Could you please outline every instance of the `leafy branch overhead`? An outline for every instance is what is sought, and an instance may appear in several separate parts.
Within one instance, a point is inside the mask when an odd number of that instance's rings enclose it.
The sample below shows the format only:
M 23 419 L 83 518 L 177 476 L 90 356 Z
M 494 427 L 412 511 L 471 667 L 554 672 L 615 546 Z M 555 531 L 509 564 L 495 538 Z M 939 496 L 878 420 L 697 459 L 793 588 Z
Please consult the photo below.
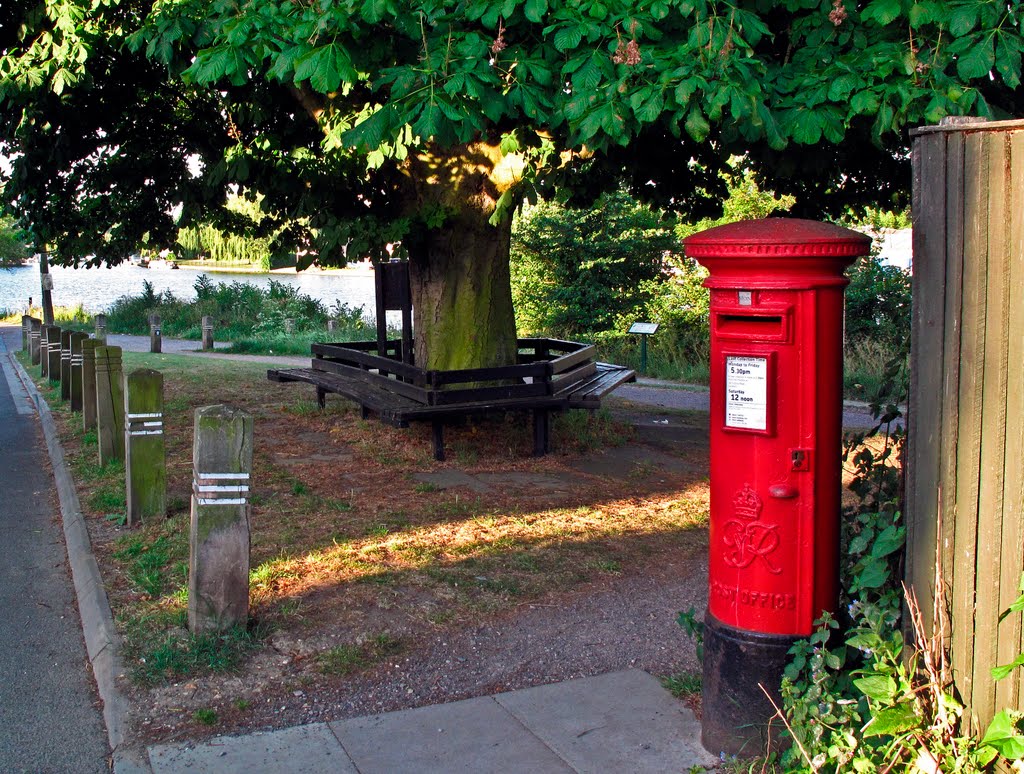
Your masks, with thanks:
M 159 201 L 139 214 L 156 223 L 165 204 L 185 201 L 184 218 L 208 214 L 231 183 L 260 190 L 273 216 L 266 229 L 291 223 L 279 236 L 293 247 L 313 239 L 322 254 L 379 242 L 401 238 L 410 215 L 428 225 L 446 217 L 451 203 L 434 202 L 414 213 L 395 204 L 400 166 L 417 154 L 451 154 L 484 143 L 520 160 L 507 169 L 489 206 L 498 217 L 535 191 L 592 197 L 625 175 L 637 193 L 700 216 L 720 193 L 713 180 L 730 152 L 748 153 L 763 176 L 789 177 L 791 192 L 809 187 L 800 172 L 818 172 L 818 206 L 893 195 L 892 169 L 906 126 L 936 122 L 946 114 L 1012 115 L 1021 113 L 1021 6 L 1019 0 L 872 0 L 864 4 L 840 0 L 446 0 L 248 0 L 47 0 L 37 5 L 6 4 L 0 15 L 0 146 L 17 158 L 21 146 L 58 148 L 44 136 L 72 123 L 59 110 L 79 102 L 74 129 L 92 147 L 62 148 L 53 162 L 76 165 L 81 179 L 32 181 L 28 165 L 14 191 L 25 190 L 24 207 L 55 222 L 57 208 L 110 192 L 92 177 L 110 169 L 110 159 L 98 158 L 119 120 L 139 133 L 153 115 L 167 131 L 149 141 L 162 166 L 180 160 L 169 180 L 139 180 L 140 194 Z M 39 231 L 56 244 L 92 230 L 95 252 L 146 230 L 105 222 L 99 206 L 80 222 Z M 346 203 L 332 203 L 318 182 L 345 176 Z M 189 153 L 204 157 L 202 180 L 192 182 L 179 163 Z M 118 85 L 121 113 L 95 96 Z M 353 177 L 369 168 L 385 175 L 368 184 Z M 134 203 L 123 197 L 107 201 L 116 213 Z M 314 121 L 308 134 L 296 113 Z M 422 190 L 398 198 L 422 200 Z M 370 217 L 368 230 L 351 225 Z
M 949 113 L 990 113 L 987 78 L 1011 90 L 1019 87 L 1022 45 L 1019 2 L 874 0 L 866 4 L 796 0 L 757 3 L 686 0 L 564 2 L 557 0 L 394 1 L 205 3 L 194 0 L 165 0 L 156 4 L 147 27 L 131 40 L 169 63 L 179 55 L 197 54 L 184 76 L 201 83 L 242 83 L 255 72 L 322 95 L 325 127 L 335 141 L 369 150 L 404 147 L 401 130 L 410 126 L 415 137 L 444 144 L 465 143 L 501 127 L 527 127 L 563 136 L 567 147 L 602 149 L 634 140 L 646 125 L 660 123 L 701 143 L 717 125 L 726 140 L 769 143 L 772 147 L 842 141 L 846 128 L 863 116 L 870 117 L 876 138 L 916 122 L 934 122 Z

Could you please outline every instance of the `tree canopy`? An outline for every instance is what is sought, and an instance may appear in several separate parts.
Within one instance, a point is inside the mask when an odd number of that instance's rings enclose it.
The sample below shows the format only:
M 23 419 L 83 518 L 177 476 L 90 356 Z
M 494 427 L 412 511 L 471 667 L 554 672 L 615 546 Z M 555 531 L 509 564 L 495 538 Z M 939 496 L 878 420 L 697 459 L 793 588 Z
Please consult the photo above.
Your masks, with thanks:
M 168 242 L 168 212 L 178 201 L 186 203 L 186 218 L 205 212 L 230 182 L 261 191 L 291 241 L 314 239 L 328 262 L 349 242 L 363 249 L 397 240 L 412 225 L 436 223 L 447 215 L 443 195 L 428 200 L 407 178 L 429 179 L 455 149 L 477 145 L 495 149 L 476 161 L 492 168 L 500 210 L 535 189 L 591 198 L 624 175 L 642 195 L 690 212 L 704 212 L 721 191 L 715 173 L 730 152 L 749 152 L 776 189 L 815 190 L 826 197 L 812 205 L 805 196 L 797 207 L 836 207 L 896 193 L 906 185 L 876 185 L 898 162 L 904 128 L 954 114 L 1005 115 L 1020 111 L 1021 10 L 1019 1 L 951 0 L 844 2 L 840 0 L 618 0 L 349 0 L 342 2 L 251 0 L 47 0 L 7 4 L 0 14 L 0 103 L 4 105 L 0 142 L 17 159 L 13 191 L 23 212 L 53 225 L 57 209 L 65 223 L 44 233 L 57 249 L 122 255 L 146 229 Z M 202 176 L 193 178 L 186 163 L 190 153 L 202 158 Z M 815 181 L 798 178 L 816 168 Z
M 798 195 L 794 213 L 814 215 L 907 196 L 906 128 L 958 113 L 1002 117 L 1021 114 L 1022 8 L 1017 0 L 398 0 L 43 0 L 4 5 L 0 18 L 0 150 L 15 159 L 8 191 L 18 212 L 62 260 L 119 261 L 142 237 L 170 245 L 179 203 L 182 223 L 211 216 L 231 220 L 220 206 L 231 189 L 259 193 L 266 216 L 259 226 L 283 252 L 309 246 L 323 264 L 343 263 L 347 257 L 386 256 L 386 246 L 400 241 L 413 259 L 418 305 L 451 310 L 462 288 L 439 289 L 440 278 L 507 260 L 510 214 L 520 200 L 540 194 L 582 204 L 625 182 L 635 195 L 690 215 L 712 215 L 724 194 L 719 172 L 733 154 L 744 154 L 771 189 Z M 491 326 L 510 328 L 511 303 L 486 293 Z M 507 268 L 463 282 L 472 286 L 507 284 Z M 417 329 L 426 334 L 431 320 L 417 318 Z

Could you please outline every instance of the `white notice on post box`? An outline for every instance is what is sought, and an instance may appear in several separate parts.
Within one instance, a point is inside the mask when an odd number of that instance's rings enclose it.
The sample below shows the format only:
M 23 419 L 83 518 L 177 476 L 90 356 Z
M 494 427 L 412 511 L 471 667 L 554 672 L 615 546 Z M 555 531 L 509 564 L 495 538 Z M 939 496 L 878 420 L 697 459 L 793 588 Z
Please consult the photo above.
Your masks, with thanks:
M 763 357 L 754 357 L 726 356 L 726 392 L 725 427 L 755 430 L 767 430 L 768 359 Z

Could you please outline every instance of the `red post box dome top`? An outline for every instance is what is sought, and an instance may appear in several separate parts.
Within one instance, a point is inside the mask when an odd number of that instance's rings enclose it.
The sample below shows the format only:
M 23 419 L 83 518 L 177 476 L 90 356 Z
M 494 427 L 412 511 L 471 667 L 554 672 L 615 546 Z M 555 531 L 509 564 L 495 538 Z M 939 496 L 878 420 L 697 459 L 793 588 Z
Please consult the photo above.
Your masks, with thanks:
M 686 255 L 696 259 L 706 258 L 799 257 L 822 257 L 853 258 L 869 253 L 871 238 L 855 231 L 828 223 L 801 219 L 771 218 L 741 221 L 712 228 L 682 239 Z

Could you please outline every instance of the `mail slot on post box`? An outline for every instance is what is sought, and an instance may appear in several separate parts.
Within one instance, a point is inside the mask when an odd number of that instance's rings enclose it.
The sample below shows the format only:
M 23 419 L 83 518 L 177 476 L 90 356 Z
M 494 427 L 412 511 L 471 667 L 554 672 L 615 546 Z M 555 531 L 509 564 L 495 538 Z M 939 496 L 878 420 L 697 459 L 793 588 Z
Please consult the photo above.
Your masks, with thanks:
M 813 633 L 813 623 L 825 610 L 833 611 L 837 602 L 841 470 L 842 365 L 844 268 L 869 250 L 869 237 L 831 224 L 795 219 L 767 219 L 734 223 L 695 234 L 683 240 L 686 254 L 709 269 L 711 349 L 711 487 L 709 600 L 705 623 L 702 741 L 710 751 L 752 755 L 764 753 L 769 720 L 774 712 L 759 683 L 778 701 L 782 674 L 792 643 Z

